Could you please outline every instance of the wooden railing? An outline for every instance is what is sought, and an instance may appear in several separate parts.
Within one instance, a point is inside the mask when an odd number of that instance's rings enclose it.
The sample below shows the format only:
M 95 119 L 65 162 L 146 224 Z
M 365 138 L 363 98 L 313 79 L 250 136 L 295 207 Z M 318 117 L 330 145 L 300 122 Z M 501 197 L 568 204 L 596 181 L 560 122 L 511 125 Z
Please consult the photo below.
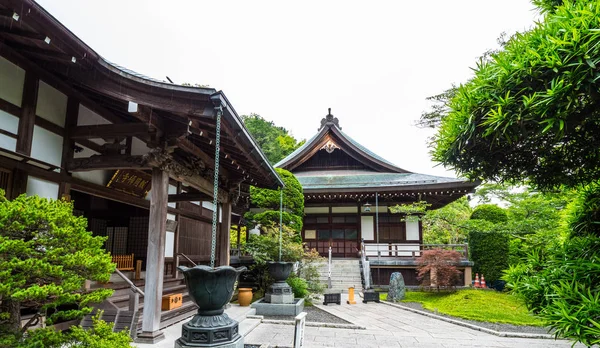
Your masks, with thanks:
M 400 243 L 385 243 L 373 244 L 365 243 L 363 247 L 363 255 L 368 257 L 399 258 L 413 258 L 420 257 L 424 250 L 440 249 L 447 250 L 453 250 L 458 251 L 461 255 L 463 260 L 468 260 L 468 244 L 422 244 Z
M 186 255 L 182 253 L 178 253 L 178 256 L 180 256 L 187 260 L 190 263 L 194 266 L 198 265 Z
M 130 271 L 134 270 L 134 253 L 127 255 L 112 255 L 112 262 L 117 264 L 117 270 L 126 271 Z
M 123 279 L 130 287 L 131 291 L 129 295 L 129 311 L 138 312 L 139 308 L 140 296 L 144 297 L 145 293 L 139 288 L 128 278 L 120 271 L 116 268 L 115 273 Z

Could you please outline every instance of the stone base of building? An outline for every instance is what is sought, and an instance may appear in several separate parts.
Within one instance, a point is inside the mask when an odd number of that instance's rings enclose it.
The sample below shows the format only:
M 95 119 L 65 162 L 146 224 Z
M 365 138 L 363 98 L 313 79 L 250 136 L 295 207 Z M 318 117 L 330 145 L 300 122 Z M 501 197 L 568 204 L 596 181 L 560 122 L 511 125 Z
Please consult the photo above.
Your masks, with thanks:
M 137 343 L 150 344 L 154 344 L 165 339 L 165 335 L 162 331 L 158 330 L 159 331 L 151 332 L 142 332 L 138 333 L 136 339 L 135 337 L 135 342 Z

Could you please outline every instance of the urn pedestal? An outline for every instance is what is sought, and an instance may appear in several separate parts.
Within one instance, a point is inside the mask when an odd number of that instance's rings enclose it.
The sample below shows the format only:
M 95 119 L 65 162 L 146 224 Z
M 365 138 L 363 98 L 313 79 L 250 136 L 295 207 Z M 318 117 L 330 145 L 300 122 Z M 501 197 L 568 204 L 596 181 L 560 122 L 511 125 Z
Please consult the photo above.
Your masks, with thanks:
M 268 288 L 263 300 L 257 301 L 250 306 L 256 309 L 256 315 L 291 315 L 295 316 L 302 312 L 304 305 L 304 299 L 294 299 L 293 291 L 286 281 L 293 268 L 293 262 L 266 262 L 271 276 L 276 282 Z
M 234 290 L 234 285 L 238 275 L 247 268 L 243 267 L 236 269 L 229 266 L 224 266 L 213 268 L 206 266 L 197 266 L 190 268 L 180 266 L 179 269 L 183 272 L 190 297 L 199 306 L 198 313 L 188 322 L 183 325 L 181 338 L 177 339 L 174 346 L 176 348 L 200 347 L 243 348 L 243 339 L 239 333 L 238 322 L 230 318 L 224 312 L 224 306 L 231 300 Z

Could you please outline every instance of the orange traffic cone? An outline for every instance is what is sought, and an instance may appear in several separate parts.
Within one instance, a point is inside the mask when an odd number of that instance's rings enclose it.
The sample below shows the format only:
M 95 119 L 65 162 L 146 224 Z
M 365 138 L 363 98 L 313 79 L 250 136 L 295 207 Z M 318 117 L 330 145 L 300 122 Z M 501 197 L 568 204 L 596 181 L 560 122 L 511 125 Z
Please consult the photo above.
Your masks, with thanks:
M 481 286 L 478 273 L 476 273 L 476 275 L 474 285 L 475 288 L 480 288 Z
M 481 280 L 481 288 L 486 288 L 487 286 L 486 287 L 486 282 L 483 274 L 482 273 Z

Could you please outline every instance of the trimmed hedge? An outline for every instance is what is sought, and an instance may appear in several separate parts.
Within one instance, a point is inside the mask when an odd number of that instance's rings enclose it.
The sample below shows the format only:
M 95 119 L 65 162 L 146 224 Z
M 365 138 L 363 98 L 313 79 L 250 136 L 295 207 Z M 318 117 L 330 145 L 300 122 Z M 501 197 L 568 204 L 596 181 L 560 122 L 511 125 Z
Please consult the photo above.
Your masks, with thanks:
M 483 204 L 476 207 L 471 215 L 471 219 L 476 219 L 489 221 L 493 223 L 499 223 L 508 221 L 508 217 L 505 210 L 497 205 L 491 204 Z
M 488 232 L 470 231 L 468 237 L 470 258 L 474 263 L 473 272 L 484 275 L 488 284 L 501 279 L 503 271 L 508 268 L 509 250 L 509 235 L 501 232 Z

